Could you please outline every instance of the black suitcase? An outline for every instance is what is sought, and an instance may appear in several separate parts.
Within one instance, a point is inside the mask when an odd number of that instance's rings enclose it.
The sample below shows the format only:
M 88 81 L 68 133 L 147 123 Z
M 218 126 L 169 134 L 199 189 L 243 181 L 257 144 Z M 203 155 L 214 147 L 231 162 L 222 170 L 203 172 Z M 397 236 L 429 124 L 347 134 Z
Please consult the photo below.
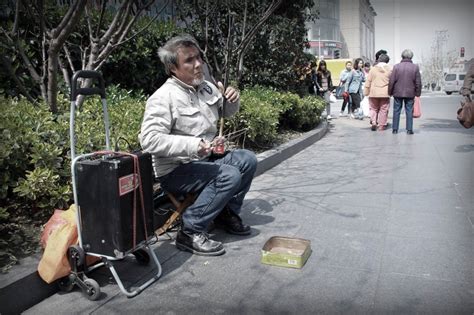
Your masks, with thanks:
M 121 155 L 103 156 L 99 158 L 82 160 L 75 165 L 76 171 L 77 201 L 81 209 L 80 213 L 83 247 L 86 252 L 98 253 L 114 257 L 123 257 L 126 252 L 131 250 L 141 242 L 153 235 L 153 218 L 152 165 L 150 153 L 138 152 L 138 157 L 144 200 L 141 200 L 139 187 L 133 185 L 134 160 L 131 156 Z M 141 206 L 143 201 L 144 211 Z

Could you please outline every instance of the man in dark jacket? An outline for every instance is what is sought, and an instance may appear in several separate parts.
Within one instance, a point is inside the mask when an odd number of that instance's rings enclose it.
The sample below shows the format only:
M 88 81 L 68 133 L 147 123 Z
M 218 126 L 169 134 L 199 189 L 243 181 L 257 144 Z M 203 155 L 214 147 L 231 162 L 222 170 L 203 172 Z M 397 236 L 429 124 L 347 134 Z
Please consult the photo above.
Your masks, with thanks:
M 398 133 L 400 114 L 403 103 L 405 105 L 406 121 L 406 126 L 407 134 L 413 135 L 413 108 L 415 96 L 419 97 L 421 94 L 422 83 L 421 85 L 421 77 L 418 65 L 413 64 L 412 60 L 413 56 L 413 51 L 406 49 L 401 54 L 402 59 L 399 64 L 395 65 L 391 74 L 389 84 L 389 95 L 394 97 L 394 108 L 392 133 L 394 134 Z
M 469 99 L 470 100 L 471 99 L 470 95 L 473 88 L 474 78 L 474 64 L 473 62 L 470 66 L 469 70 L 466 75 L 463 83 L 463 87 L 461 89 L 462 95 Z

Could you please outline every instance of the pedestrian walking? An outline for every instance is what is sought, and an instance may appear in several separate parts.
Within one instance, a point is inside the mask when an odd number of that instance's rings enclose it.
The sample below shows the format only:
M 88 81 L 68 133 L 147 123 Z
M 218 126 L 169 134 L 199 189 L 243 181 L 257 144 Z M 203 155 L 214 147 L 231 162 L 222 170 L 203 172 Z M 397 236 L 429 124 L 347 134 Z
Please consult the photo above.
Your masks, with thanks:
M 389 82 L 389 95 L 394 97 L 394 108 L 392 132 L 394 134 L 398 133 L 400 114 L 402 106 L 405 105 L 406 123 L 406 128 L 407 134 L 413 135 L 413 112 L 414 98 L 421 95 L 421 77 L 418 65 L 413 64 L 412 60 L 413 56 L 413 52 L 406 48 L 401 55 L 402 60 L 399 64 L 395 65 L 391 74 Z
M 322 59 L 319 63 L 316 74 L 316 79 L 315 81 L 318 95 L 322 97 L 325 101 L 326 105 L 326 109 L 327 119 L 331 120 L 332 118 L 330 114 L 330 94 L 333 89 L 332 79 L 331 76 L 331 72 L 327 69 L 326 62 Z
M 370 62 L 366 62 L 365 61 L 363 70 L 365 77 L 366 79 L 370 71 L 371 67 L 371 66 Z
M 378 51 L 377 51 L 375 55 L 375 59 L 374 66 L 378 63 L 378 58 L 379 60 L 380 55 L 388 55 L 388 52 L 386 50 L 382 49 Z
M 363 84 L 365 80 L 364 74 L 362 70 L 363 66 L 363 60 L 360 58 L 356 58 L 353 64 L 353 69 L 348 76 L 346 80 L 345 86 L 345 90 L 349 92 L 352 102 L 350 118 L 355 118 L 354 113 L 358 113 L 363 92 Z
M 378 63 L 372 67 L 370 71 L 364 86 L 364 95 L 368 97 L 371 128 L 372 132 L 378 129 L 381 131 L 385 129 L 388 117 L 388 109 L 390 105 L 390 97 L 388 91 L 390 76 L 393 68 L 388 63 L 390 59 L 389 56 L 383 54 L 379 56 Z
M 347 105 L 348 111 L 348 116 L 350 113 L 350 109 L 351 105 L 350 96 L 348 92 L 345 88 L 345 84 L 348 77 L 352 70 L 352 61 L 347 61 L 345 65 L 345 69 L 342 70 L 340 74 L 340 82 L 339 86 L 342 90 L 343 102 L 341 108 L 340 115 L 338 116 L 342 117 L 345 115 L 344 112 Z

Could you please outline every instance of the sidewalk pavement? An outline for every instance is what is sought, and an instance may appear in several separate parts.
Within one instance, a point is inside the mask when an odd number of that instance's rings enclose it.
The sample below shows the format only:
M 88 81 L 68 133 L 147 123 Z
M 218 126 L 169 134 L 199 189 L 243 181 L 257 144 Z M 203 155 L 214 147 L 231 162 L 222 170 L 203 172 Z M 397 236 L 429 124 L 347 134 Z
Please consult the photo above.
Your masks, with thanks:
M 15 265 L 7 274 L 0 274 L 0 315 L 5 314 L 15 314 L 23 311 L 31 307 L 59 291 L 56 283 L 48 285 L 39 276 L 36 270 L 42 253 L 37 253 L 21 260 L 19 264 Z M 318 127 L 298 138 L 292 140 L 273 149 L 258 154 L 258 164 L 256 172 L 257 176 L 277 165 L 288 158 L 304 149 L 320 139 L 325 135 L 328 129 L 328 124 L 325 120 Z M 20 300 L 17 296 L 21 296 Z
M 455 112 L 457 105 L 432 102 L 423 108 L 423 117 L 415 121 L 415 136 L 406 135 L 402 129 L 396 136 L 389 131 L 371 132 L 367 120 L 334 119 L 325 137 L 257 177 L 246 199 L 242 215 L 245 222 L 252 225 L 252 235 L 244 237 L 232 236 L 220 230 L 213 230 L 214 238 L 224 242 L 227 254 L 217 257 L 203 257 L 175 250 L 174 241 L 162 240 L 154 248 L 163 266 L 163 274 L 160 279 L 136 297 L 128 299 L 111 280 L 108 270 L 97 270 L 90 275 L 101 284 L 102 296 L 99 301 L 88 301 L 79 290 L 64 294 L 55 294 L 27 310 L 26 314 L 98 313 L 185 314 L 304 314 L 327 313 L 360 314 L 412 314 L 417 313 L 474 314 L 474 249 L 473 245 L 474 209 L 474 143 L 473 130 L 463 130 L 453 118 L 444 118 L 444 111 Z M 261 249 L 266 240 L 275 235 L 298 237 L 310 240 L 313 252 L 303 269 L 290 269 L 260 264 Z M 118 271 L 128 285 L 135 285 L 154 272 L 129 260 L 117 264 Z M 332 112 L 337 113 L 341 103 L 335 103 Z

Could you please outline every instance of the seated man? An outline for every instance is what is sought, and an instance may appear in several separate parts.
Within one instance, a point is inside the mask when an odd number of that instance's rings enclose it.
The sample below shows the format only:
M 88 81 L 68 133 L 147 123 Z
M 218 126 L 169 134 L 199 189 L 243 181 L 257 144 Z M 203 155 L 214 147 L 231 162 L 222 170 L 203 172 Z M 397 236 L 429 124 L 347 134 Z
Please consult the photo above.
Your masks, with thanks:
M 230 116 L 237 112 L 240 106 L 238 90 L 228 86 L 223 96 L 214 85 L 204 80 L 202 52 L 194 38 L 188 35 L 181 35 L 171 39 L 157 52 L 170 78 L 148 99 L 141 128 L 140 141 L 143 149 L 152 154 L 155 174 L 164 190 L 172 193 L 181 194 L 192 192 L 199 193 L 194 203 L 186 209 L 182 216 L 183 224 L 176 237 L 176 245 L 179 249 L 202 255 L 220 255 L 225 252 L 222 243 L 210 239 L 206 233 L 210 223 L 214 220 L 216 226 L 220 226 L 230 233 L 240 235 L 247 235 L 251 233 L 250 227 L 243 224 L 239 215 L 244 198 L 250 187 L 257 165 L 256 155 L 249 150 L 238 149 L 219 155 L 213 154 L 213 148 L 224 139 L 216 137 L 219 112 L 226 100 L 223 116 Z

